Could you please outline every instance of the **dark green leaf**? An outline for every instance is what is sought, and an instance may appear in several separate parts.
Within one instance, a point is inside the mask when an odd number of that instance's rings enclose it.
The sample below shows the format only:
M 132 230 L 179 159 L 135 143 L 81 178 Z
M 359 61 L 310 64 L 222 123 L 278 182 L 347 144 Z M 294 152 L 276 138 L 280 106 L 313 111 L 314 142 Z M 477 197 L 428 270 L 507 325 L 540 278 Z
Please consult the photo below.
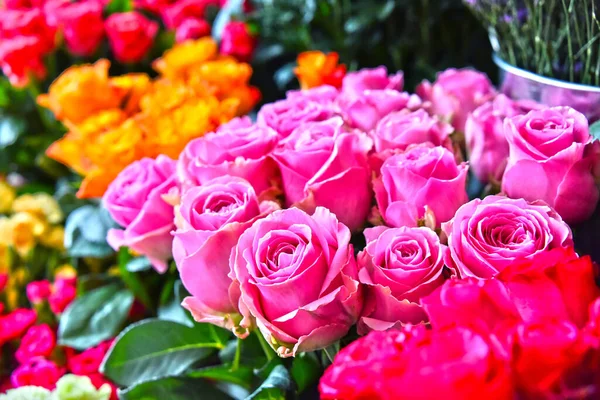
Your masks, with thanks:
M 236 369 L 232 369 L 231 364 L 221 364 L 223 365 L 212 366 L 192 371 L 186 375 L 192 378 L 206 378 L 233 383 L 246 388 L 250 388 L 253 377 L 253 369 L 247 366 L 241 365 Z
M 132 11 L 133 7 L 132 0 L 111 0 L 109 4 L 107 5 L 105 9 L 108 14 L 119 13 L 130 11 Z
M 118 260 L 120 275 L 121 279 L 132 292 L 136 298 L 140 300 L 147 309 L 153 309 L 153 302 L 146 287 L 137 274 L 128 270 L 127 267 L 133 258 L 128 248 L 124 247 L 119 249 Z
M 288 371 L 283 365 L 277 365 L 272 371 L 268 377 L 257 390 L 250 395 L 246 400 L 273 400 L 278 399 L 284 400 L 293 398 L 295 389 L 293 380 L 292 380 Z
M 185 290 L 180 280 L 177 280 L 173 286 L 173 294 L 167 302 L 159 307 L 158 314 L 159 319 L 177 322 L 193 328 L 194 323 L 191 318 L 188 311 L 181 306 L 182 301 L 185 296 L 184 292 Z
M 111 284 L 91 291 L 76 299 L 64 312 L 60 319 L 58 331 L 59 343 L 80 350 L 87 349 L 115 336 L 119 332 L 129 313 L 134 297 L 128 290 L 122 289 L 116 284 Z
M 320 364 L 315 354 L 316 353 L 302 353 L 294 358 L 292 363 L 291 374 L 297 386 L 299 394 L 302 392 L 308 387 L 317 382 L 322 373 Z
M 598 121 L 589 126 L 590 135 L 596 139 L 596 140 L 600 140 L 600 121 Z
M 107 211 L 99 207 L 91 205 L 84 205 L 71 213 L 67 219 L 65 226 L 65 246 L 72 256 L 81 257 L 89 256 L 92 257 L 101 257 L 106 253 L 110 254 L 112 252 L 106 241 L 107 231 L 116 226 L 110 218 Z
M 152 268 L 152 266 L 150 262 L 147 257 L 136 257 L 127 262 L 126 267 L 127 271 L 132 272 L 139 272 L 148 270 Z
M 21 134 L 25 131 L 26 124 L 24 120 L 16 117 L 8 116 L 0 116 L 0 148 L 4 148 L 13 144 L 14 144 Z
M 122 400 L 187 400 L 191 399 L 204 400 L 231 400 L 232 398 L 220 391 L 214 386 L 204 380 L 199 379 L 169 377 L 167 378 L 161 378 L 143 382 L 125 390 L 119 391 L 119 398 Z
M 276 57 L 281 56 L 285 51 L 284 46 L 279 43 L 275 43 L 267 46 L 259 46 L 256 51 L 253 57 L 253 62 L 258 63 L 264 63 L 269 61 Z
M 101 367 L 101 371 L 114 382 L 124 386 L 128 386 L 151 379 L 182 374 L 194 363 L 208 356 L 216 349 L 223 348 L 226 342 L 227 332 L 206 324 L 198 324 L 192 328 L 175 322 L 152 319 L 129 325 L 118 337 L 115 344 L 105 358 Z
M 274 79 L 276 83 L 280 90 L 283 90 L 295 77 L 294 73 L 294 69 L 296 66 L 296 62 L 292 62 L 285 65 L 276 71 L 274 75 Z

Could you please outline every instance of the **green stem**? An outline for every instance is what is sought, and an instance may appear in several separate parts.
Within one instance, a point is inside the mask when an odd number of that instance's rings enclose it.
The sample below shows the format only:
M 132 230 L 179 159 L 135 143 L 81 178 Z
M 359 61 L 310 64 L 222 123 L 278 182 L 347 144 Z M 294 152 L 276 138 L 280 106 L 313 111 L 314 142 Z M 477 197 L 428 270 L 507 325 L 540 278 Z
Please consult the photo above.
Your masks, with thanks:
M 273 359 L 273 351 L 268 343 L 261 333 L 260 330 L 256 329 L 255 332 L 257 336 L 262 349 L 266 356 L 269 361 Z
M 242 340 L 239 338 L 237 338 L 236 349 L 236 350 L 232 366 L 232 370 L 236 371 L 239 367 L 241 355 Z
M 335 357 L 332 357 L 329 353 L 327 348 L 323 348 L 323 351 L 331 363 L 333 363 L 333 358 Z

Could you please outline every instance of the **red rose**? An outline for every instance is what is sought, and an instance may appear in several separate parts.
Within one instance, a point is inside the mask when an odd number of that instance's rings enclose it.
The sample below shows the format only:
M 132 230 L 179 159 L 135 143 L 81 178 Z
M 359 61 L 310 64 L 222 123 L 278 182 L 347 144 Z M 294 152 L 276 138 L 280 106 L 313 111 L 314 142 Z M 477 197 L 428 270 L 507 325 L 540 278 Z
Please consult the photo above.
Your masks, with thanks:
M 149 11 L 156 14 L 161 14 L 168 6 L 177 0 L 134 0 L 133 3 L 135 9 Z
M 27 297 L 32 304 L 38 304 L 48 299 L 52 292 L 52 287 L 49 281 L 45 280 L 39 281 L 34 281 L 27 284 L 26 289 L 26 293 Z
M 35 358 L 30 360 L 13 371 L 11 375 L 11 382 L 14 387 L 31 386 L 39 386 L 50 390 L 54 389 L 56 383 L 64 373 L 64 369 L 58 366 L 54 362 L 41 358 Z
M 18 349 L 15 354 L 17 360 L 21 363 L 25 363 L 31 359 L 40 356 L 45 357 L 49 357 L 54 349 L 56 343 L 54 331 L 46 324 L 44 324 L 30 327 L 22 339 Z
M 598 360 L 597 350 L 592 347 L 592 343 L 572 322 L 556 320 L 546 320 L 542 322 L 530 323 L 524 323 L 517 325 L 508 339 L 512 361 L 512 368 L 518 390 L 526 398 L 586 399 L 599 398 L 600 390 L 596 385 L 600 380 Z
M 20 338 L 24 333 L 37 319 L 37 315 L 35 311 L 27 309 L 16 309 L 8 315 L 0 316 L 0 345 L 8 341 Z
M 176 42 L 182 42 L 191 39 L 195 39 L 210 35 L 211 31 L 211 27 L 209 23 L 204 20 L 196 18 L 187 18 L 177 27 L 176 32 Z
M 586 329 L 587 332 L 600 341 L 600 297 L 591 304 L 589 312 L 589 320 Z
M 68 369 L 73 373 L 79 375 L 85 375 L 87 376 L 91 374 L 97 373 L 104 357 L 110 347 L 112 340 L 103 342 L 96 346 L 86 350 L 77 355 L 68 356 L 67 363 Z
M 4 39 L 0 40 L 0 67 L 2 71 L 8 78 L 13 86 L 18 87 L 23 87 L 27 85 L 31 76 L 41 79 L 45 77 L 46 73 L 46 69 L 43 60 L 44 50 L 44 46 L 38 37 L 32 36 L 21 36 L 10 39 Z
M 76 295 L 76 289 L 75 284 L 73 281 L 66 279 L 57 279 L 54 283 L 52 288 L 52 292 L 48 299 L 50 307 L 53 313 L 58 314 L 62 313 L 71 302 L 75 299 Z
M 62 29 L 67 48 L 75 55 L 86 57 L 93 55 L 96 51 L 104 36 L 104 25 L 102 15 L 102 8 L 101 4 L 95 1 L 89 1 L 73 3 L 60 1 L 56 3 L 56 6 L 48 7 L 46 11 L 49 19 L 57 24 Z
M 117 60 L 123 63 L 139 62 L 148 52 L 152 45 L 159 28 L 156 22 L 151 21 L 138 12 L 134 12 L 116 13 L 107 18 L 105 25 L 110 45 L 113 52 Z
M 171 29 L 175 29 L 185 20 L 189 18 L 194 18 L 203 19 L 205 16 L 205 10 L 210 5 L 218 5 L 218 0 L 180 0 L 165 8 L 162 14 L 163 20 L 166 26 Z
M 8 281 L 8 274 L 6 273 L 0 273 L 0 292 L 2 292 L 6 286 L 6 285 Z M 1 313 L 1 309 L 0 311 Z
M 234 21 L 228 23 L 223 30 L 220 47 L 221 53 L 233 56 L 242 61 L 249 61 L 253 53 L 256 46 L 256 40 L 250 33 L 246 24 L 240 21 Z
M 40 42 L 40 48 L 43 53 L 51 52 L 55 45 L 55 33 L 54 29 L 50 28 L 46 22 L 45 16 L 39 8 L 32 8 L 30 9 L 12 9 L 0 10 L 0 36 L 3 40 L 23 36 L 32 36 L 38 38 Z
M 389 400 L 399 398 L 400 393 L 403 400 L 442 399 L 471 400 L 481 399 L 508 400 L 513 399 L 513 386 L 508 366 L 485 337 L 463 327 L 454 327 L 438 330 L 429 330 L 422 326 L 407 331 L 390 331 L 383 333 L 372 333 L 354 343 L 340 352 L 326 372 L 320 382 L 321 398 L 342 400 L 351 399 Z
M 543 252 L 531 259 L 513 263 L 501 272 L 497 277 L 507 288 L 512 299 L 524 320 L 528 321 L 546 318 L 552 318 L 571 321 L 580 328 L 584 326 L 588 318 L 588 310 L 593 301 L 600 296 L 600 290 L 595 283 L 596 275 L 596 267 L 588 256 L 579 258 L 572 248 L 558 248 L 548 252 Z

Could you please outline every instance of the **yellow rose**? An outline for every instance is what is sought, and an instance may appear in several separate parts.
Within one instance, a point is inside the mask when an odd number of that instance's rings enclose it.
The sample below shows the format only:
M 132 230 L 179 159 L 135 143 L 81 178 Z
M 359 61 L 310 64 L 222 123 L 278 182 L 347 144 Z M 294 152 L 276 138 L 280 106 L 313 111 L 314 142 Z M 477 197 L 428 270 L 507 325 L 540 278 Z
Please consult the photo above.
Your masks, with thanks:
M 51 195 L 41 192 L 43 193 L 25 194 L 20 196 L 13 202 L 13 211 L 17 213 L 22 212 L 30 213 L 49 222 L 49 223 L 54 224 L 58 223 L 63 220 L 63 215 L 59 205 L 55 199 Z
M 33 214 L 26 212 L 19 212 L 9 217 L 11 245 L 22 256 L 27 255 L 35 246 L 38 239 L 47 231 L 47 223 L 43 220 Z
M 0 213 L 6 213 L 11 210 L 12 205 L 14 200 L 16 196 L 14 189 L 4 181 L 0 181 Z

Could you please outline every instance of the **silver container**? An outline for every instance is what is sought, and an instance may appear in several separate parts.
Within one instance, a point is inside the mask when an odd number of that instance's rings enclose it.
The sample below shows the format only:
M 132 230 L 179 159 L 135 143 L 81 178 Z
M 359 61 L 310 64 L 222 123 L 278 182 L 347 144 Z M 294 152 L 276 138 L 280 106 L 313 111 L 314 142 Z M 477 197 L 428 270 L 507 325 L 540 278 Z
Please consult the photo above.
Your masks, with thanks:
M 562 81 L 546 77 L 512 66 L 501 59 L 498 55 L 494 54 L 493 58 L 500 71 L 500 88 L 502 92 L 511 98 L 518 100 L 526 99 L 533 100 L 549 106 L 569 106 L 581 112 L 592 122 L 600 120 L 600 87 L 589 86 Z

